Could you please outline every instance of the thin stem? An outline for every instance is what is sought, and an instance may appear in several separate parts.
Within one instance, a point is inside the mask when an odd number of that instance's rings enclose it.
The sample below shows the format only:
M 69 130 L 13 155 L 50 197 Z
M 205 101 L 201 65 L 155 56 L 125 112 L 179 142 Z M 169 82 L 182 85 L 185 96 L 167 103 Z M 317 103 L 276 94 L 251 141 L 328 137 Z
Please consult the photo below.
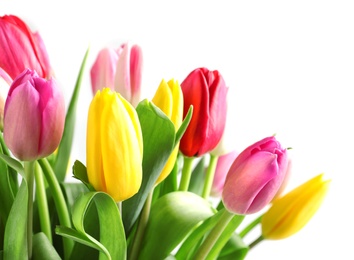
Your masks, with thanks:
M 28 254 L 30 260 L 32 257 L 32 247 L 33 227 L 33 198 L 34 190 L 33 192 L 34 186 L 34 161 L 27 161 L 29 162 L 24 162 L 24 166 L 25 176 L 27 182 L 28 188 L 28 196 L 27 227 L 27 236 Z
M 245 237 L 251 230 L 259 224 L 262 218 L 263 214 L 262 214 L 243 229 L 239 234 L 241 238 Z
M 205 182 L 204 183 L 204 187 L 203 189 L 202 196 L 205 200 L 206 199 L 209 197 L 213 182 L 215 173 L 215 171 L 218 159 L 218 156 L 212 155 L 210 153 L 210 160 L 209 165 L 207 169 Z
M 140 216 L 139 221 L 131 249 L 129 258 L 130 260 L 134 260 L 138 259 L 139 254 L 142 240 L 144 235 L 146 226 L 149 218 L 153 192 L 150 192 L 146 200 L 142 211 Z
M 249 245 L 249 250 L 250 250 L 254 247 L 259 243 L 264 240 L 264 238 L 262 235 L 260 236 L 250 244 Z
M 39 160 L 39 162 L 49 186 L 52 193 L 53 198 L 58 214 L 60 224 L 67 227 L 71 227 L 71 222 L 69 213 L 66 202 L 58 181 L 54 172 L 46 158 L 44 158 Z M 63 237 L 64 252 L 65 258 L 68 260 L 74 244 L 74 241 L 68 238 Z
M 224 209 L 224 211 L 220 219 L 214 227 L 207 236 L 206 238 L 201 245 L 196 253 L 195 257 L 192 259 L 199 260 L 205 260 L 207 257 L 210 251 L 216 242 L 219 238 L 226 227 L 231 220 L 234 216 L 234 214 L 233 214 L 228 211 Z
M 183 166 L 181 179 L 179 189 L 181 191 L 187 191 L 188 189 L 191 176 L 192 172 L 192 168 L 194 157 L 188 157 L 184 156 L 184 162 Z
M 52 237 L 51 226 L 48 207 L 47 199 L 44 180 L 41 170 L 41 169 L 37 162 L 35 165 L 34 172 L 36 184 L 36 200 L 38 204 L 38 207 L 39 217 L 41 229 L 51 243 L 52 243 Z

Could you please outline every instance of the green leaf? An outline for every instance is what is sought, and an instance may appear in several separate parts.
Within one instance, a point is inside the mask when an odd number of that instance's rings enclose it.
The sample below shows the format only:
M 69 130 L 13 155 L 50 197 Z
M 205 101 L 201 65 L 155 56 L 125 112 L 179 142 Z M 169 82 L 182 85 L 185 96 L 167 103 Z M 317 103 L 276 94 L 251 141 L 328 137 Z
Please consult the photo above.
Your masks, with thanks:
M 23 179 L 10 212 L 6 225 L 5 230 L 4 244 L 3 259 L 28 259 L 27 236 L 27 224 L 28 192 L 28 188 L 25 179 Z
M 176 134 L 176 138 L 175 142 L 178 143 L 182 137 L 188 126 L 192 117 L 193 111 L 193 106 L 191 105 L 181 125 Z
M 0 158 L 10 167 L 16 171 L 23 177 L 24 177 L 24 168 L 21 162 L 11 157 L 4 154 L 0 154 Z
M 72 229 L 64 227 L 60 227 L 56 229 L 57 234 L 71 238 L 79 242 L 94 248 L 100 250 L 100 259 L 126 259 L 126 240 L 123 226 L 117 205 L 109 195 L 103 192 L 87 192 L 89 193 L 82 194 L 75 202 L 72 209 L 72 219 L 75 229 Z M 96 207 L 99 219 L 98 223 L 100 232 L 99 237 L 99 241 L 85 231 L 85 218 L 90 217 L 90 215 L 86 214 L 92 202 L 94 202 Z
M 61 260 L 60 256 L 50 242 L 47 237 L 43 232 L 39 232 L 33 236 L 33 245 L 32 260 L 39 260 L 46 259 L 57 260 Z
M 149 193 L 151 192 L 160 173 L 167 161 L 174 147 L 175 137 L 175 127 L 168 117 L 155 105 L 147 100 L 142 100 L 136 108 L 138 114 L 143 136 L 143 164 L 142 162 L 143 173 L 142 184 L 137 194 L 127 200 L 123 201 L 122 206 L 123 210 L 122 215 L 124 225 L 127 236 L 128 237 L 134 224 L 138 217 Z
M 80 69 L 74 90 L 73 94 L 70 101 L 66 116 L 64 130 L 62 139 L 59 146 L 57 156 L 54 167 L 54 171 L 56 175 L 59 182 L 64 181 L 66 175 L 68 163 L 70 158 L 75 126 L 76 120 L 76 114 L 79 92 L 83 76 L 83 74 L 88 55 L 90 49 L 87 49 L 83 60 Z
M 74 163 L 73 168 L 73 172 L 74 178 L 78 179 L 79 180 L 84 184 L 85 184 L 87 188 L 91 191 L 95 191 L 95 190 L 91 184 L 90 184 L 88 179 L 86 166 L 82 163 L 80 161 L 76 160 Z
M 249 250 L 249 248 L 244 242 L 238 234 L 234 232 L 229 240 L 220 253 L 218 258 L 219 260 L 223 260 L 236 259 L 241 260 L 245 259 L 246 256 Z
M 203 185 L 205 181 L 205 174 L 206 176 L 205 169 L 206 169 L 205 162 L 205 157 L 203 156 L 195 167 L 192 172 L 190 182 L 188 189 L 190 191 L 196 194 L 201 195 L 203 191 Z
M 138 259 L 157 259 L 164 259 L 180 244 L 183 239 L 205 219 L 213 215 L 214 211 L 210 204 L 205 200 L 199 196 L 193 193 L 184 191 L 178 191 L 176 192 L 168 193 L 157 200 L 151 208 L 150 218 L 149 219 L 145 231 L 145 235 L 142 242 L 143 246 Z

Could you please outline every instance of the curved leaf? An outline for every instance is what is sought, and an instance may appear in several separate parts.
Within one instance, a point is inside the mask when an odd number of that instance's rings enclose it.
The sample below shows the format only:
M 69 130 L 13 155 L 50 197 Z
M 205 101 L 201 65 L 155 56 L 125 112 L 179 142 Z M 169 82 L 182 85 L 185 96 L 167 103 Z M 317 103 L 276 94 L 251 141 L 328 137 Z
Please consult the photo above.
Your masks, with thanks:
M 57 260 L 61 260 L 61 258 L 46 236 L 43 232 L 39 232 L 33 236 L 33 249 L 32 260 L 39 260 L 46 259 Z

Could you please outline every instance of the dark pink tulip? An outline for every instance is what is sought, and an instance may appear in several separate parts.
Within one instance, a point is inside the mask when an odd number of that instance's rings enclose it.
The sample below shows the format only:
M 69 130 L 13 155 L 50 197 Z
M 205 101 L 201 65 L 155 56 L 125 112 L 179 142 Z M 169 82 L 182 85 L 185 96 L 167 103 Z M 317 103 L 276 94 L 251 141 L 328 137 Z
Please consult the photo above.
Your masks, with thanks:
M 14 80 L 10 87 L 6 101 L 4 111 L 4 139 L 6 144 L 15 157 L 23 161 L 30 161 L 45 157 L 53 153 L 58 146 L 62 137 L 64 127 L 65 115 L 65 104 L 63 96 L 55 80 L 53 79 L 47 80 L 42 78 L 34 71 L 27 69 Z
M 227 108 L 226 99 L 228 89 L 222 76 L 217 70 L 212 71 L 205 68 L 197 68 L 189 74 L 181 84 L 184 100 L 184 117 L 185 117 L 190 106 L 193 105 L 193 113 L 192 118 L 180 142 L 180 151 L 187 157 L 200 156 L 212 150 L 219 143 L 225 128 Z
M 47 52 L 43 42 L 38 32 L 32 32 L 25 22 L 15 15 L 6 15 L 0 17 L 0 67 L 13 79 L 15 78 L 26 69 L 29 68 L 36 71 L 41 78 L 49 78 L 51 75 L 51 69 Z
M 286 174 L 288 163 L 287 149 L 282 148 L 279 142 L 272 136 L 263 139 L 250 146 L 240 153 L 233 163 L 227 175 L 222 194 L 222 199 L 226 209 L 232 213 L 241 215 L 246 214 L 251 214 L 259 211 L 267 205 L 271 201 L 278 191 L 282 184 Z

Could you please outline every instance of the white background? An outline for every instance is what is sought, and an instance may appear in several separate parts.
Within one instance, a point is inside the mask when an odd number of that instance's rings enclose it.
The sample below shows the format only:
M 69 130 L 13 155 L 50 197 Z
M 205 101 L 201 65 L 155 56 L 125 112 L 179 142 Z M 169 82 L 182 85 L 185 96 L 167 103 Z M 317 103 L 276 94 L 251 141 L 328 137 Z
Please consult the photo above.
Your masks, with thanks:
M 90 46 L 90 54 L 80 95 L 78 116 L 72 160 L 78 159 L 85 163 L 85 139 L 87 108 L 92 97 L 89 76 L 89 70 L 99 49 L 108 46 L 117 46 L 126 41 L 138 43 L 144 51 L 143 96 L 150 98 L 162 79 L 176 78 L 180 83 L 192 69 L 203 66 L 220 71 L 230 89 L 230 120 L 235 126 L 231 143 L 238 151 L 262 138 L 276 133 L 279 141 L 286 147 L 292 147 L 291 152 L 294 164 L 292 178 L 287 189 L 292 188 L 320 173 L 332 179 L 331 188 L 322 207 L 304 229 L 290 238 L 280 241 L 265 241 L 251 251 L 246 259 L 354 259 L 351 240 L 353 235 L 353 158 L 354 137 L 353 114 L 354 62 L 354 6 L 351 1 L 202 1 L 47 1 L 0 0 L 0 14 L 14 14 L 19 16 L 42 35 L 50 56 L 51 62 L 68 103 L 85 50 Z

